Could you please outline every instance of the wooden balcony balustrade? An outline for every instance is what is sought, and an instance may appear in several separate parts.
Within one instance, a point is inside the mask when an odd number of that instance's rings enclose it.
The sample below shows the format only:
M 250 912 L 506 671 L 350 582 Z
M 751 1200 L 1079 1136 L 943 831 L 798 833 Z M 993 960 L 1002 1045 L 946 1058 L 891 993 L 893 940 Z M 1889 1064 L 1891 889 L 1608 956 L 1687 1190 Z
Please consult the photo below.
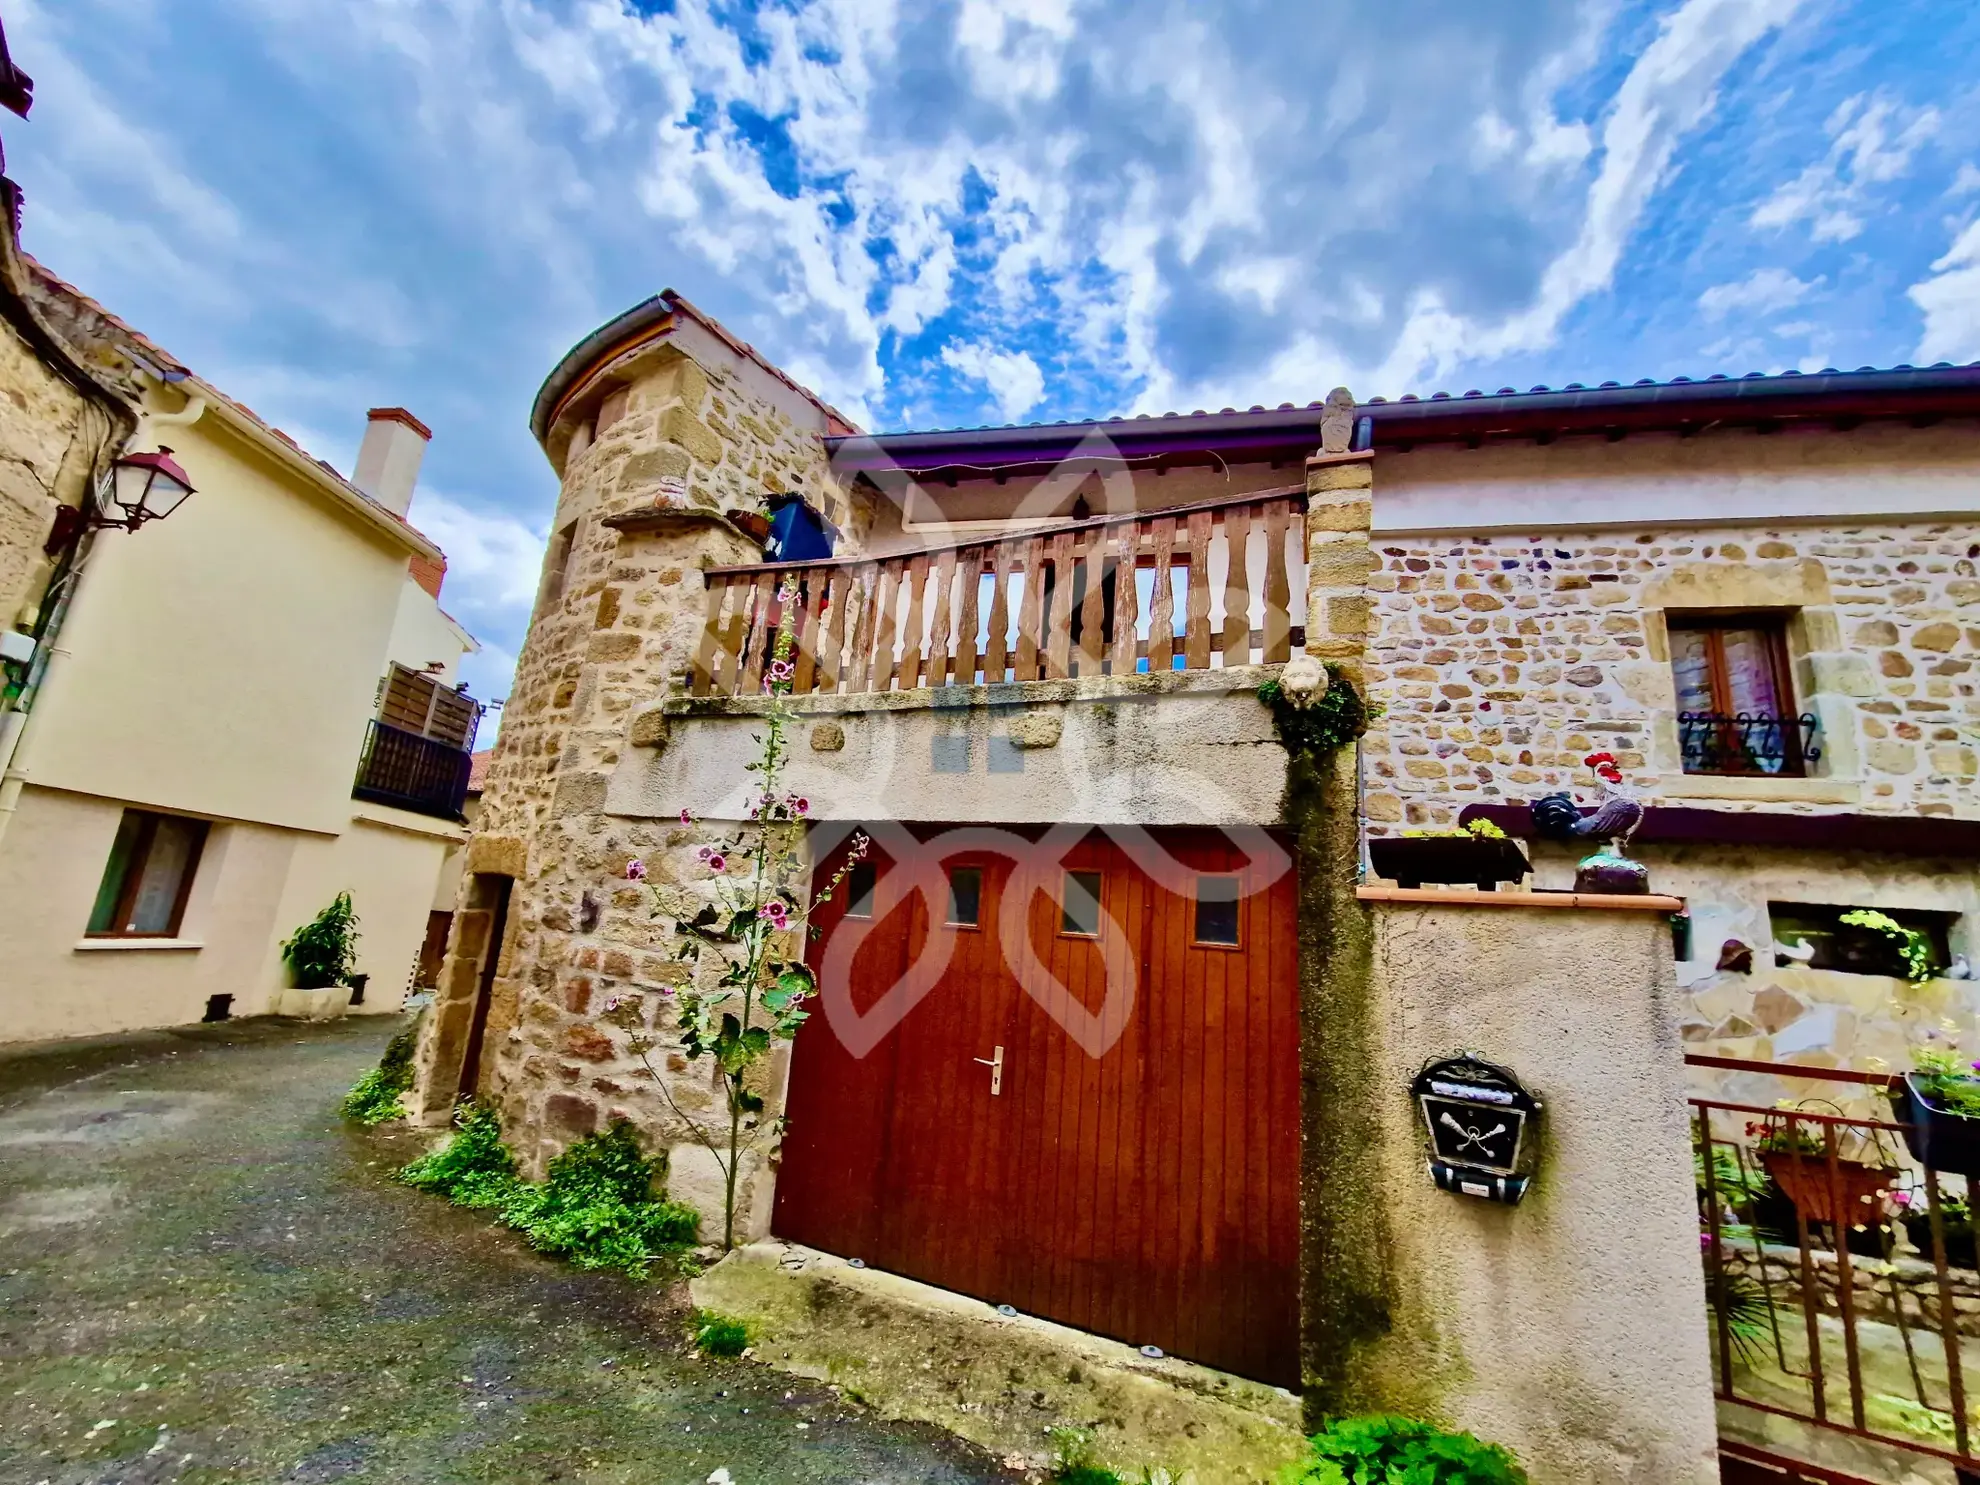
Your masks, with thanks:
M 793 590 L 793 692 L 853 693 L 1212 668 L 1286 661 L 1303 638 L 1305 587 L 1303 490 L 1267 490 L 1149 514 L 1098 518 L 876 558 L 709 568 L 706 620 L 687 680 L 693 695 L 752 695 L 763 691 L 784 609 L 779 589 Z

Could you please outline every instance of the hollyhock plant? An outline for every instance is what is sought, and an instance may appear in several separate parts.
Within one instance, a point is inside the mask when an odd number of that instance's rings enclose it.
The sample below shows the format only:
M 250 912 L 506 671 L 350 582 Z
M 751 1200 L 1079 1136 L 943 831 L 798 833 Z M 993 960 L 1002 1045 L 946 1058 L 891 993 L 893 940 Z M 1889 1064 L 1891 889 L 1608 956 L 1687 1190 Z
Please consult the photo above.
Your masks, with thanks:
M 713 876 L 713 899 L 684 917 L 678 889 L 667 892 L 647 880 L 643 863 L 629 865 L 626 879 L 647 885 L 653 918 L 672 918 L 680 946 L 673 957 L 691 968 L 688 983 L 659 992 L 674 1005 L 675 1038 L 646 1027 L 640 996 L 614 997 L 604 1018 L 628 1032 L 628 1045 L 644 1064 L 675 1115 L 718 1164 L 724 1180 L 724 1247 L 734 1247 L 737 1186 L 743 1157 L 765 1134 L 780 1130 L 781 1121 L 764 1124 L 764 1100 L 750 1076 L 778 1041 L 790 1041 L 810 1015 L 807 1004 L 815 992 L 814 976 L 799 958 L 789 958 L 789 931 L 803 928 L 808 910 L 797 909 L 807 868 L 803 832 L 811 801 L 779 787 L 787 760 L 796 592 L 786 583 L 767 685 L 773 699 L 755 758 L 745 768 L 762 778 L 747 813 L 753 824 L 698 847 L 695 856 Z M 712 1117 L 683 1111 L 670 1092 L 669 1074 L 652 1059 L 678 1049 L 690 1062 L 709 1057 L 716 1067 L 726 1097 Z M 869 846 L 864 833 L 855 832 L 839 867 L 813 897 L 813 906 L 829 899 Z M 682 809 L 679 821 L 690 830 L 697 824 L 691 810 Z

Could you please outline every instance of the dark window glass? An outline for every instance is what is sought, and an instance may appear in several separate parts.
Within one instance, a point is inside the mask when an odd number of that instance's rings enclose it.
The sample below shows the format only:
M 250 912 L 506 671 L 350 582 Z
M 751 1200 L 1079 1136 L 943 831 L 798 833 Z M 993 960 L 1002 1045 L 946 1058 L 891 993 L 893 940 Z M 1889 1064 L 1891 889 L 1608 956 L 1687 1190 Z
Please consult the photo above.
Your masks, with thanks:
M 121 820 L 92 911 L 86 933 L 92 936 L 172 937 L 179 931 L 186 900 L 208 829 L 207 822 L 128 809 Z
M 1684 771 L 1692 773 L 1801 775 L 1804 771 L 1803 732 L 1797 720 L 1782 618 L 1761 614 L 1706 618 L 1675 616 L 1669 621 L 1670 652 L 1677 697 Z
M 982 872 L 979 867 L 956 867 L 949 871 L 950 902 L 947 921 L 950 926 L 977 927 L 980 923 Z
M 1840 922 L 1844 915 L 1858 910 L 1847 906 L 1775 902 L 1768 904 L 1777 965 L 1802 964 L 1812 968 L 1904 978 L 1907 967 L 1903 942 L 1885 930 Z M 1922 936 L 1931 968 L 1943 971 L 1950 963 L 1949 929 L 1957 917 L 1956 913 L 1886 908 L 1875 909 L 1901 928 Z
M 1099 933 L 1102 874 L 1095 871 L 1067 871 L 1064 876 L 1062 899 L 1062 934 L 1093 937 Z
M 1194 938 L 1197 943 L 1235 946 L 1239 941 L 1239 880 L 1233 876 L 1197 876 Z
M 852 917 L 873 917 L 876 876 L 876 865 L 870 861 L 860 861 L 854 865 L 847 879 L 847 900 L 846 915 Z

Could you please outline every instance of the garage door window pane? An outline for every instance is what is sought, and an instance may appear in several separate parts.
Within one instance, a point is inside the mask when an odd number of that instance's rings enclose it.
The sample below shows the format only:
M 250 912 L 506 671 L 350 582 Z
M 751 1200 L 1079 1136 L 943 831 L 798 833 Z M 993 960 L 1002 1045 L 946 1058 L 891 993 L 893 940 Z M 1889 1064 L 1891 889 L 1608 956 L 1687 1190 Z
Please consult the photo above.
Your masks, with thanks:
M 1239 941 L 1239 882 L 1237 877 L 1204 875 L 1197 878 L 1194 940 L 1201 944 L 1235 946 Z
M 848 878 L 846 917 L 869 918 L 873 916 L 876 875 L 876 867 L 871 861 L 861 861 L 853 866 Z
M 1065 873 L 1062 893 L 1062 934 L 1097 938 L 1099 931 L 1102 874 L 1094 871 L 1069 871 Z
M 957 867 L 949 871 L 950 902 L 947 922 L 949 926 L 976 927 L 980 922 L 982 871 L 976 867 Z

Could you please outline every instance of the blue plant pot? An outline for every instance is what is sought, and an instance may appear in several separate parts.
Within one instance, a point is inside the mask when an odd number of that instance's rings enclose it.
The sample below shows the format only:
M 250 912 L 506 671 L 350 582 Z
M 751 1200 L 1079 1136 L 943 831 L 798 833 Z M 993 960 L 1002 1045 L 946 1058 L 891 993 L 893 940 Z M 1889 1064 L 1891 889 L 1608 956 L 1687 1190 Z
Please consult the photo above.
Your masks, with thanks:
M 1931 1170 L 1971 1177 L 1980 1176 L 1980 1120 L 1932 1106 L 1920 1090 L 1915 1073 L 1906 1074 L 1902 1086 L 1904 1137 L 1913 1156 Z

